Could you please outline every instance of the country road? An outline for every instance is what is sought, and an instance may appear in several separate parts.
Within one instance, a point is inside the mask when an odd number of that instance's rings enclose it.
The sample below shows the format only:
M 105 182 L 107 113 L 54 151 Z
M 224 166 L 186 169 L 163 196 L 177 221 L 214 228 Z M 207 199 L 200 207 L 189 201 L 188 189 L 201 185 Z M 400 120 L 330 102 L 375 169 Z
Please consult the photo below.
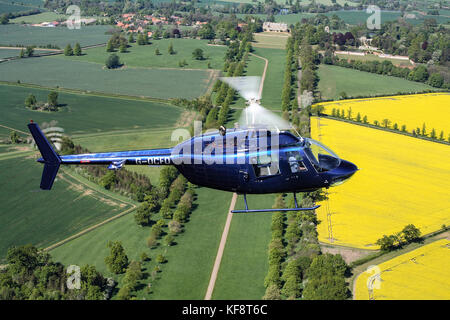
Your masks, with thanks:
M 227 218 L 221 239 L 213 268 L 207 290 L 204 300 L 211 300 L 220 266 L 228 235 L 233 215 L 232 210 L 234 210 L 237 199 L 237 194 L 233 192 L 233 195 L 228 212 Z M 268 59 L 254 54 L 249 54 L 265 61 L 265 65 L 261 79 L 259 91 L 259 96 L 262 97 L 264 82 L 268 65 Z

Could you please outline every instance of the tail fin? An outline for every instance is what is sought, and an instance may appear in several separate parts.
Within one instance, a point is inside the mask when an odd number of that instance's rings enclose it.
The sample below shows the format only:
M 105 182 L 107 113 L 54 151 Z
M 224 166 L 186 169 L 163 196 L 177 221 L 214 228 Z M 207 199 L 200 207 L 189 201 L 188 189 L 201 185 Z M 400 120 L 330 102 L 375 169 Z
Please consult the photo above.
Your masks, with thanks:
M 55 152 L 53 148 L 49 142 L 45 137 L 39 126 L 35 123 L 32 122 L 27 125 L 40 151 L 45 163 L 43 172 L 41 180 L 40 188 L 44 190 L 50 190 L 52 186 L 58 171 L 61 161 L 59 155 Z

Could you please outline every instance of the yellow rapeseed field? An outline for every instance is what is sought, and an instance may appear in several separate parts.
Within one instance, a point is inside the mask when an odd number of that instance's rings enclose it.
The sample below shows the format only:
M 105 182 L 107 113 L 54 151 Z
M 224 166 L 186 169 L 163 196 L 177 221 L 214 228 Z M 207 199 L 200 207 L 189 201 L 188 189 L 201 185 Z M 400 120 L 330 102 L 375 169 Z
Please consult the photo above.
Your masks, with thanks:
M 433 299 L 446 300 L 450 299 L 450 278 L 448 275 L 448 268 L 450 264 L 450 241 L 447 239 L 442 239 L 412 251 L 394 258 L 377 266 L 373 266 L 358 276 L 355 286 L 354 299 L 363 300 L 373 299 L 377 300 L 388 299 L 396 300 L 409 299 L 415 300 L 420 299 Z
M 374 98 L 354 99 L 319 103 L 325 107 L 324 113 L 331 115 L 333 108 L 341 110 L 345 110 L 345 116 L 350 107 L 352 110 L 352 117 L 356 118 L 358 111 L 362 117 L 366 116 L 369 123 L 373 124 L 376 119 L 380 124 L 384 119 L 389 119 L 391 128 L 396 122 L 400 130 L 402 125 L 406 125 L 406 130 L 411 133 L 411 131 L 419 127 L 421 130 L 424 122 L 426 127 L 426 133 L 429 135 L 434 127 L 438 138 L 442 130 L 444 133 L 444 139 L 447 140 L 450 133 L 450 93 L 430 93 L 428 94 L 404 95 Z
M 375 242 L 385 234 L 389 235 L 399 232 L 407 225 L 412 223 L 421 230 L 422 234 L 428 234 L 441 228 L 443 224 L 450 225 L 450 146 L 420 139 L 329 119 L 312 117 L 311 122 L 312 137 L 322 142 L 336 152 L 340 157 L 356 164 L 360 169 L 353 177 L 343 184 L 329 189 L 329 200 L 321 203 L 321 207 L 316 210 L 321 222 L 318 227 L 319 241 L 340 245 L 368 249 L 379 249 Z

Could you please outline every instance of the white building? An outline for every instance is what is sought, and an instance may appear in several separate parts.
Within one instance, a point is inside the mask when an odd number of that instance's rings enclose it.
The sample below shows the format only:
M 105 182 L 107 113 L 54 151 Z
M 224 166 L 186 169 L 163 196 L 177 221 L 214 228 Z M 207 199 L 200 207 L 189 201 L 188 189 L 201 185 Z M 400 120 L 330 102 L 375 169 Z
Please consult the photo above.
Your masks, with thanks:
M 288 25 L 285 23 L 263 22 L 263 31 L 272 32 L 289 32 Z

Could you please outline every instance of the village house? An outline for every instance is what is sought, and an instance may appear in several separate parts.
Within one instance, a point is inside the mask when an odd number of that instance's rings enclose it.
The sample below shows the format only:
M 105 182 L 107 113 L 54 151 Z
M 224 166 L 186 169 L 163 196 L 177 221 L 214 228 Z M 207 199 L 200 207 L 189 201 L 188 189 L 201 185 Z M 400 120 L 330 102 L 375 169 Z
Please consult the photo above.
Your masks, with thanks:
M 263 25 L 263 31 L 268 32 L 289 32 L 289 29 L 287 24 L 285 23 L 264 22 Z

